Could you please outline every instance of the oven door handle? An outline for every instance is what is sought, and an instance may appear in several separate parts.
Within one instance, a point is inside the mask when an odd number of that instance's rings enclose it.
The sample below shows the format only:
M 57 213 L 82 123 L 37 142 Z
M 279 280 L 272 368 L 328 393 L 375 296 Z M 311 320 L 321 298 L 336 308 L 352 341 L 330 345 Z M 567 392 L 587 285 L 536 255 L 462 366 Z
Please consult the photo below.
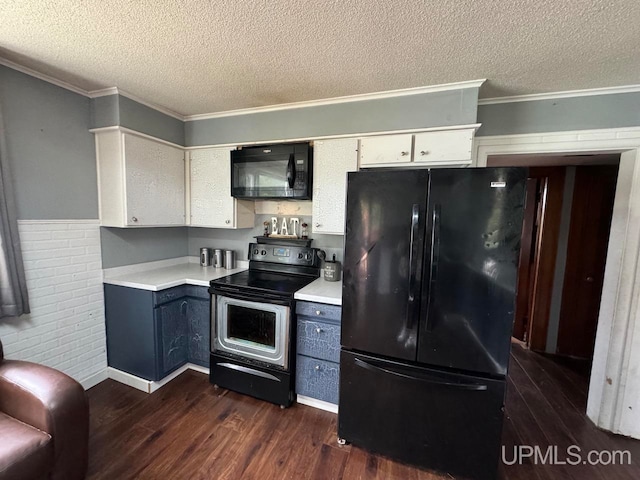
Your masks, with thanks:
M 251 293 L 246 293 L 239 289 L 227 287 L 213 287 L 208 291 L 213 295 L 221 296 L 258 303 L 267 303 L 286 306 L 291 306 L 291 300 L 285 299 L 280 296 L 274 295 L 267 293 L 261 293 L 257 294 Z

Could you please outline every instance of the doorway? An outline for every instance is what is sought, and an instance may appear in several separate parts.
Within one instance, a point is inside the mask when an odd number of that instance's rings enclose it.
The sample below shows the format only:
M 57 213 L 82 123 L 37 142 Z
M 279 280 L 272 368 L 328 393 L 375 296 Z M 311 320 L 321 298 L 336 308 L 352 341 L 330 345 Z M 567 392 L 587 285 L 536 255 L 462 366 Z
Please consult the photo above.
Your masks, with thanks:
M 518 276 L 518 287 L 513 335 L 531 350 L 569 364 L 588 377 L 593 356 L 597 322 L 603 285 L 606 259 L 620 154 L 596 154 L 592 155 L 540 155 L 536 156 L 514 155 L 488 156 L 487 166 L 529 166 L 529 171 Z

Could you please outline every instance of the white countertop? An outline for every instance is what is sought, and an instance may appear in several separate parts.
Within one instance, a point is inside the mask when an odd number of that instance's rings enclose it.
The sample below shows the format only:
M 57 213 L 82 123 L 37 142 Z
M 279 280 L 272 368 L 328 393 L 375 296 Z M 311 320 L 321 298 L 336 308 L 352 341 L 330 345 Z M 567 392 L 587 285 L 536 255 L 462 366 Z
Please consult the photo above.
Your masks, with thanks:
M 209 286 L 209 281 L 247 270 L 248 262 L 238 261 L 238 268 L 229 270 L 223 268 L 201 267 L 198 262 L 198 257 L 182 257 L 173 259 L 106 269 L 104 271 L 104 283 L 145 290 L 158 291 L 177 286 L 186 285 Z M 336 305 L 341 305 L 342 291 L 342 282 L 327 282 L 321 277 L 294 293 L 294 299 Z
M 211 280 L 219 278 L 247 270 L 246 266 L 229 270 L 222 268 L 206 267 L 202 267 L 198 264 L 192 263 L 183 263 L 159 268 L 130 272 L 115 276 L 105 275 L 104 283 L 153 291 L 159 291 L 168 288 L 186 284 L 191 285 L 206 286 L 208 287 Z
M 294 296 L 294 299 L 336 305 L 341 305 L 342 295 L 342 281 L 332 282 L 326 281 L 321 277 L 308 285 L 297 291 Z

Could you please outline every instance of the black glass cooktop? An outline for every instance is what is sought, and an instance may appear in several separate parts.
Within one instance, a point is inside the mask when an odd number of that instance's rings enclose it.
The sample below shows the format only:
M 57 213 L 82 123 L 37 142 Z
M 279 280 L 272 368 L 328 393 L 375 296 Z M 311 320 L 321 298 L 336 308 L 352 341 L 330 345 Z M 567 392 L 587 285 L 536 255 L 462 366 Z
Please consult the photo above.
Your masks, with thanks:
M 315 280 L 317 277 L 295 274 L 249 270 L 238 273 L 210 281 L 211 286 L 229 287 L 258 292 L 271 292 L 289 296 L 293 296 L 294 293 Z

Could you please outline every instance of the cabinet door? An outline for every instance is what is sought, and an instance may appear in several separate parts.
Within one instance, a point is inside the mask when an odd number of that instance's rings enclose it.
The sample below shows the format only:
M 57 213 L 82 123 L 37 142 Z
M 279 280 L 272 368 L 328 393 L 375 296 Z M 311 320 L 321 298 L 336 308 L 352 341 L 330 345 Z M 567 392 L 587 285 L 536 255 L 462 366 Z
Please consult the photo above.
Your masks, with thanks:
M 353 138 L 343 139 L 318 141 L 314 143 L 314 176 L 313 181 L 315 186 L 313 193 L 313 231 L 317 233 L 344 235 L 346 195 L 346 182 L 347 172 L 357 171 L 357 139 Z
M 186 299 L 181 299 L 160 306 L 155 309 L 158 316 L 159 332 L 159 350 L 161 354 L 160 364 L 161 378 L 182 365 L 187 361 L 187 309 L 188 303 Z
M 156 330 L 152 298 L 153 292 L 134 288 L 105 284 L 104 291 L 107 355 L 109 367 L 152 381 L 161 379 L 158 371 Z
M 209 367 L 210 353 L 210 301 L 201 299 L 189 298 L 188 303 L 187 315 L 188 321 L 188 361 L 192 363 L 206 367 Z
M 362 138 L 360 141 L 360 165 L 364 167 L 369 166 L 409 163 L 411 162 L 412 142 L 412 134 L 404 134 L 402 135 L 386 135 Z
M 203 226 L 219 228 L 235 228 L 242 227 L 245 225 L 238 225 L 236 211 L 238 201 L 231 196 L 231 159 L 230 154 L 231 148 L 226 147 L 192 150 L 190 154 L 190 190 L 191 226 Z M 238 207 L 242 208 L 246 206 L 242 204 Z M 253 226 L 253 217 L 250 224 Z
M 126 186 L 125 190 L 126 202 L 126 224 L 130 226 L 152 226 L 185 225 L 185 187 L 184 154 L 182 150 L 168 145 L 134 135 L 124 134 L 125 170 Z
M 465 130 L 442 131 L 421 133 L 415 135 L 415 162 L 428 163 L 470 164 L 471 160 L 474 129 L 463 129 Z

